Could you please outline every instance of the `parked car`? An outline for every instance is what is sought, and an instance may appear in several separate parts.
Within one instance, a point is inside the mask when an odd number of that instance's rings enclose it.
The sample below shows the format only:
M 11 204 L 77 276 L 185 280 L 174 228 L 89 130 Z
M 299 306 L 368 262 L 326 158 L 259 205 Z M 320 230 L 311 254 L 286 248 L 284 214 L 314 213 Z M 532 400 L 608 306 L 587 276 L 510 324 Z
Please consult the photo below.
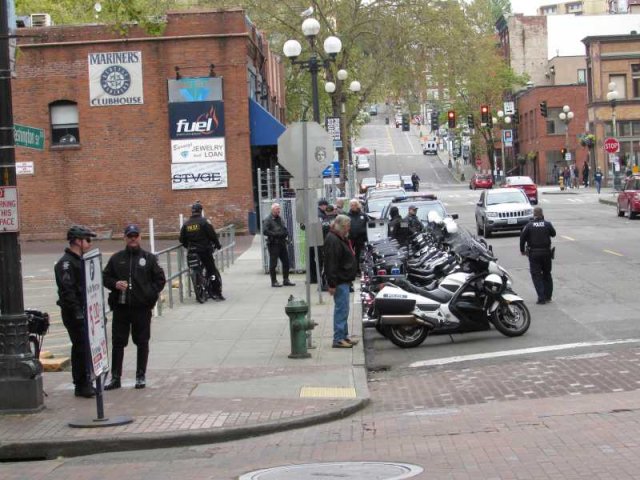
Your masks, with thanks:
M 502 186 L 507 187 L 519 188 L 524 191 L 531 204 L 538 204 L 538 193 L 537 186 L 530 177 L 526 176 L 507 176 Z
M 426 155 L 437 155 L 437 143 L 434 141 L 430 140 L 423 143 L 423 154 Z
M 368 190 L 367 195 L 367 199 L 375 197 L 387 196 L 388 197 L 402 197 L 408 195 L 404 188 L 386 188 L 377 186 L 376 188 L 370 187 Z
M 402 180 L 399 174 L 388 174 L 383 176 L 380 182 L 380 187 L 393 188 L 402 188 L 403 184 Z
M 487 174 L 480 174 L 476 173 L 471 177 L 469 188 L 475 190 L 478 188 L 491 189 L 493 186 L 493 179 L 491 175 Z
M 377 109 L 377 105 L 371 105 L 369 109 L 369 113 L 372 117 L 373 116 L 377 115 L 378 111 Z
M 399 128 L 401 126 L 402 122 L 402 115 L 400 114 L 396 114 L 395 117 L 395 124 L 396 128 Z
M 385 208 L 395 197 L 391 196 L 380 196 L 368 199 L 363 206 L 365 213 L 372 219 L 379 219 L 382 213 Z
M 496 231 L 522 230 L 533 216 L 533 209 L 524 191 L 516 188 L 497 188 L 499 189 L 486 190 L 482 192 L 476 206 L 475 217 L 475 221 L 478 235 L 482 235 L 488 238 Z
M 410 175 L 403 175 L 401 177 L 403 184 L 403 188 L 407 191 L 413 191 L 413 185 L 412 180 Z
M 363 194 L 367 193 L 368 189 L 371 187 L 375 187 L 377 183 L 377 179 L 374 177 L 364 177 L 366 178 L 362 178 L 360 185 L 360 193 L 364 193 Z
M 366 171 L 370 170 L 370 166 L 369 159 L 367 155 L 359 154 L 360 155 L 356 155 L 356 170 L 361 171 Z
M 627 212 L 630 219 L 635 218 L 640 212 L 640 174 L 635 174 L 626 178 L 624 182 L 622 191 L 619 192 L 617 199 L 617 213 L 619 217 L 624 217 Z

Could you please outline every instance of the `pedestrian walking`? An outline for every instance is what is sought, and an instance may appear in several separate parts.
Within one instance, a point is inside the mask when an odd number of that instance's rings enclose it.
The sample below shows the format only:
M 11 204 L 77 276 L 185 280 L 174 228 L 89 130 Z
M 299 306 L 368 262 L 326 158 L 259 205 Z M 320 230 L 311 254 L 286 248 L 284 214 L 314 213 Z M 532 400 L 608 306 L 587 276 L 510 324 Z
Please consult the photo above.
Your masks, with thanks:
M 544 219 L 543 211 L 541 207 L 535 207 L 533 211 L 533 219 L 526 225 L 521 234 L 520 239 L 520 248 L 521 254 L 529 257 L 530 274 L 538 297 L 537 304 L 544 304 L 552 300 L 553 288 L 553 282 L 551 273 L 552 267 L 552 261 L 554 257 L 554 249 L 551 244 L 551 238 L 556 236 L 556 232 L 552 224 Z
M 569 167 L 565 166 L 563 172 L 563 178 L 564 186 L 567 188 L 571 188 L 571 173 Z
M 367 240 L 367 225 L 369 218 L 361 209 L 361 205 L 358 199 L 352 199 L 350 202 L 350 208 L 348 214 L 350 221 L 350 226 L 349 237 L 354 247 L 357 269 L 357 273 L 360 273 L 361 253 Z
M 420 177 L 418 176 L 416 172 L 413 172 L 411 178 L 413 189 L 414 192 L 418 192 L 419 190 Z
M 267 246 L 269 254 L 269 271 L 272 287 L 295 286 L 289 279 L 290 265 L 288 251 L 288 239 L 289 233 L 281 217 L 281 206 L 277 203 L 273 203 L 271 207 L 271 213 L 263 222 L 263 233 L 267 238 Z M 278 260 L 280 260 L 282 267 L 283 282 L 281 285 L 277 280 L 276 269 Z
M 220 273 L 216 266 L 213 254 L 215 249 L 220 250 L 222 247 L 217 234 L 211 222 L 203 216 L 203 206 L 197 201 L 192 207 L 192 215 L 184 224 L 181 228 L 179 240 L 182 245 L 188 250 L 192 250 L 197 254 L 205 268 L 206 274 L 210 279 L 212 292 L 211 295 L 214 300 L 222 301 L 226 300 L 222 292 L 222 281 Z
M 601 170 L 598 166 L 594 175 L 594 180 L 596 188 L 597 193 L 600 194 L 603 175 Z
M 334 319 L 333 348 L 351 348 L 358 342 L 348 337 L 348 321 L 350 305 L 350 287 L 356 276 L 356 263 L 355 252 L 348 238 L 351 220 L 345 215 L 338 215 L 332 224 L 324 246 L 324 269 L 328 285 L 328 293 L 334 297 Z
M 135 389 L 143 389 L 146 385 L 146 373 L 148 361 L 152 311 L 166 282 L 165 273 L 158 263 L 155 255 L 141 248 L 140 229 L 136 224 L 129 224 L 124 231 L 125 249 L 115 253 L 109 260 L 103 272 L 104 286 L 110 290 L 108 303 L 113 313 L 112 328 L 112 357 L 111 380 L 105 387 L 106 391 L 120 388 L 123 368 L 124 350 L 128 343 L 129 334 L 137 348 L 136 374 Z
M 67 231 L 67 238 L 69 245 L 65 250 L 63 255 L 55 265 L 54 270 L 55 278 L 58 290 L 58 297 L 57 305 L 60 306 L 62 320 L 71 341 L 71 360 L 72 376 L 75 389 L 75 396 L 87 398 L 93 397 L 96 392 L 92 385 L 88 368 L 89 351 L 87 343 L 87 333 L 84 315 L 84 303 L 82 279 L 82 255 L 91 248 L 91 240 L 97 236 L 90 229 L 79 225 L 74 225 Z
M 583 167 L 583 183 L 585 188 L 589 187 L 589 177 L 590 169 L 588 164 L 585 160 Z
M 574 164 L 573 177 L 573 187 L 577 189 L 579 188 L 579 181 L 580 173 L 577 164 L 575 166 Z

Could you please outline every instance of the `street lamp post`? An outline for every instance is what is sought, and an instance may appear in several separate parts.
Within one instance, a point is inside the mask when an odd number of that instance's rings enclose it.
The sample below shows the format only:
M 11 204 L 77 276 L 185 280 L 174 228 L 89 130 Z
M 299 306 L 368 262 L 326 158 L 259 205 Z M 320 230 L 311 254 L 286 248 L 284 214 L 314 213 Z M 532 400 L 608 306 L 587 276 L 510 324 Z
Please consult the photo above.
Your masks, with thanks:
M 348 72 L 341 68 L 336 74 L 340 87 L 339 91 L 340 107 L 339 113 L 334 107 L 333 115 L 340 117 L 340 138 L 344 141 L 340 152 L 340 167 L 342 179 L 345 178 L 347 164 L 352 166 L 351 151 L 351 140 L 349 132 L 345 125 L 346 101 L 346 94 L 343 88 L 343 83 L 348 77 Z M 325 83 L 325 91 L 329 94 L 334 94 L 337 89 L 336 83 L 330 81 Z M 361 89 L 361 83 L 355 80 L 349 84 L 349 90 L 353 93 L 358 93 Z M 355 176 L 350 171 L 349 178 L 351 185 L 351 192 L 355 192 L 354 186 L 356 182 Z
M 502 166 L 504 170 L 506 177 L 507 169 L 507 164 L 505 156 L 505 137 L 504 133 L 505 127 L 510 125 L 512 120 L 510 116 L 505 114 L 501 109 L 497 113 L 497 118 L 493 117 L 493 125 L 500 123 L 500 129 L 501 135 L 500 139 L 501 145 L 501 154 Z
M 564 144 L 567 154 L 569 151 L 569 125 L 573 118 L 574 118 L 574 114 L 569 106 L 565 105 L 562 110 L 559 114 L 559 118 L 565 125 L 565 140 Z
M 608 84 L 608 88 L 607 99 L 611 105 L 612 113 L 612 136 L 617 139 L 616 112 L 616 103 L 618 98 L 618 94 L 617 87 L 616 83 L 612 81 Z M 616 171 L 614 162 L 609 162 L 613 171 L 613 183 L 614 189 L 619 190 L 621 187 L 621 183 L 619 167 L 619 162 L 618 165 L 618 170 Z M 609 170 L 607 168 L 607 173 Z
M 320 123 L 318 81 L 317 77 L 320 66 L 327 68 L 330 62 L 335 61 L 336 56 L 342 50 L 342 43 L 338 37 L 330 36 L 326 38 L 323 45 L 325 53 L 328 55 L 328 59 L 319 59 L 316 47 L 316 38 L 320 30 L 320 24 L 315 18 L 306 18 L 302 25 L 302 31 L 310 44 L 311 54 L 308 60 L 296 60 L 302 50 L 301 44 L 296 40 L 289 40 L 284 43 L 283 48 L 283 53 L 291 60 L 292 64 L 297 65 L 309 71 L 311 75 L 312 88 L 313 118 L 315 122 Z

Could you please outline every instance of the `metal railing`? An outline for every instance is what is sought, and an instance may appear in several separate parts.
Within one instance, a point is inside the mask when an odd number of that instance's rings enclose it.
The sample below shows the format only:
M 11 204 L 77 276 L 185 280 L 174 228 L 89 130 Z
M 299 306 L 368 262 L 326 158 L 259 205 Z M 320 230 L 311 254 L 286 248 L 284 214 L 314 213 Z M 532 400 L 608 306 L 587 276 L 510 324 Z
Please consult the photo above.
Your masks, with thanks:
M 157 312 L 160 317 L 164 308 L 165 300 L 168 304 L 168 308 L 173 308 L 174 304 L 174 281 L 177 281 L 178 297 L 180 303 L 184 303 L 185 297 L 185 290 L 188 297 L 191 297 L 193 292 L 188 265 L 186 259 L 186 249 L 180 244 L 155 252 L 160 264 L 165 270 L 167 282 L 160 299 L 157 304 Z M 235 225 L 231 224 L 217 231 L 222 248 L 214 253 L 215 264 L 222 273 L 235 262 Z M 166 292 L 167 299 L 162 298 Z

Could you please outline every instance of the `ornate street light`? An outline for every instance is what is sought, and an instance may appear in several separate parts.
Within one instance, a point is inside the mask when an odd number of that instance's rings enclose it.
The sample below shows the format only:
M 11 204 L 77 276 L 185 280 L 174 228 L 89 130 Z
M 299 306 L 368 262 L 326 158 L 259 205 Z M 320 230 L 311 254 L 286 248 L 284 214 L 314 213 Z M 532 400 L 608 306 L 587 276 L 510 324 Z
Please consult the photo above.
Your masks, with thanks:
M 617 138 L 616 111 L 616 103 L 619 96 L 616 83 L 612 81 L 608 84 L 608 88 L 607 99 L 609 101 L 612 111 L 612 137 Z M 613 170 L 614 189 L 620 190 L 621 185 L 620 170 L 616 171 L 614 164 L 610 163 Z
M 283 53 L 290 59 L 292 64 L 297 65 L 311 73 L 312 87 L 313 117 L 316 122 L 320 123 L 319 98 L 317 76 L 320 66 L 327 68 L 330 62 L 334 62 L 336 57 L 342 48 L 342 42 L 338 37 L 332 36 L 327 37 L 323 44 L 324 51 L 329 58 L 319 60 L 316 48 L 316 38 L 320 30 L 320 24 L 315 18 L 308 18 L 303 21 L 301 29 L 310 44 L 311 53 L 309 59 L 305 60 L 296 60 L 302 51 L 302 45 L 296 40 L 287 40 L 283 46 Z

